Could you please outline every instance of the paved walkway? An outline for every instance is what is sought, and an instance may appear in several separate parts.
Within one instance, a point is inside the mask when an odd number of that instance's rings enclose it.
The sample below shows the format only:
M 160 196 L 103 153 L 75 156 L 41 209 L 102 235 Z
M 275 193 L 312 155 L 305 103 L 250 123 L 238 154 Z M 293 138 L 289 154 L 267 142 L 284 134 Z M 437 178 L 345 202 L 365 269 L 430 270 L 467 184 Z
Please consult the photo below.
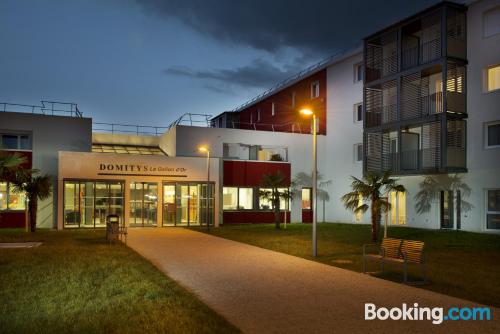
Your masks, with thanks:
M 411 305 L 416 302 L 420 305 L 430 307 L 479 306 L 473 303 L 424 290 L 395 283 L 288 255 L 180 228 L 144 229 L 129 229 L 128 245 L 155 264 L 158 268 L 193 292 L 208 305 L 246 333 L 440 333 L 500 333 L 500 309 L 492 309 L 492 321 L 448 321 L 440 325 L 432 325 L 430 321 L 364 321 L 364 302 L 370 302 L 382 307 L 400 306 L 403 302 Z

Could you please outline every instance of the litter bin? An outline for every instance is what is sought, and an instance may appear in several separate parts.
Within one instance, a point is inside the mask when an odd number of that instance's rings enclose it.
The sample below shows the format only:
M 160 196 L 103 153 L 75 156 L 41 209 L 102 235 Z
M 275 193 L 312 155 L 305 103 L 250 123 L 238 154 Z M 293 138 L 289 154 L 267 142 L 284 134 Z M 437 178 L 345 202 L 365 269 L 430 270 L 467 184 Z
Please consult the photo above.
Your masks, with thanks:
M 111 241 L 118 240 L 119 236 L 119 216 L 114 214 L 111 214 L 106 217 L 106 236 L 108 241 Z

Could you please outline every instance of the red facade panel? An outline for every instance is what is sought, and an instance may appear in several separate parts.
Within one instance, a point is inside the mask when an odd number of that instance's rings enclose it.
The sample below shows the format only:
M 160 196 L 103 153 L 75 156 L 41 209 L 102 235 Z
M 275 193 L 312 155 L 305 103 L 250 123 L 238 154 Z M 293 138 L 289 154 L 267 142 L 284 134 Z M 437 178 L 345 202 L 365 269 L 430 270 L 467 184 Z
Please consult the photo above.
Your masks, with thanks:
M 5 212 L 0 212 L 0 228 L 24 228 L 25 226 L 25 212 L 23 211 L 7 211 Z
M 244 187 L 256 187 L 261 185 L 262 176 L 266 174 L 274 174 L 280 171 L 285 175 L 286 186 L 290 186 L 291 182 L 291 163 L 251 161 L 240 161 L 228 160 L 223 162 L 223 186 Z
M 274 212 L 268 211 L 223 211 L 223 220 L 224 224 L 245 224 L 249 223 L 258 224 L 269 224 L 274 223 Z M 285 212 L 281 212 L 281 222 L 284 222 L 285 216 Z M 290 222 L 290 212 L 287 212 L 287 221 Z
M 299 114 L 299 110 L 305 107 L 309 107 L 315 111 L 319 121 L 318 134 L 326 134 L 326 102 L 327 91 L 326 68 L 268 97 L 263 100 L 240 111 L 240 128 L 245 129 L 253 129 L 265 131 L 294 132 L 310 133 L 311 129 L 311 123 L 310 119 L 305 118 Z M 313 83 L 319 83 L 319 96 L 315 97 L 312 96 L 312 87 Z M 274 116 L 273 113 L 273 103 L 274 105 Z M 293 128 L 291 124 L 296 124 Z

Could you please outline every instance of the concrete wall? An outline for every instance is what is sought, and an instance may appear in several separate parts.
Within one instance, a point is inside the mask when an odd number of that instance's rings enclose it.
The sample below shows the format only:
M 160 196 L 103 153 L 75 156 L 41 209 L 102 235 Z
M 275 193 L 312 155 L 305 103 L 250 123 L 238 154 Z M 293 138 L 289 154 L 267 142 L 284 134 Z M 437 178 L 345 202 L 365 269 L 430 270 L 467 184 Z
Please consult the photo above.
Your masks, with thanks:
M 46 200 L 40 202 L 38 208 L 37 226 L 45 228 L 52 228 L 56 226 L 56 217 L 55 213 L 56 209 L 57 187 L 58 159 L 58 151 L 62 150 L 67 151 L 76 151 L 87 152 L 91 150 L 92 122 L 91 118 L 82 118 L 33 114 L 26 113 L 0 112 L 0 132 L 13 132 L 26 133 L 30 134 L 32 142 L 33 162 L 33 168 L 39 169 L 42 174 L 50 174 L 54 179 L 53 196 Z

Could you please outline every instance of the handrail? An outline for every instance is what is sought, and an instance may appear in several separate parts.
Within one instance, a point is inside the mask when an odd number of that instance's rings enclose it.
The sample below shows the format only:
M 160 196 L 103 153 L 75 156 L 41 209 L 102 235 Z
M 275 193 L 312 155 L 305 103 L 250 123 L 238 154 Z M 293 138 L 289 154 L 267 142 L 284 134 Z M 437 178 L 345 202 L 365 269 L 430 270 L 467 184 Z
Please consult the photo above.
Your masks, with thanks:
M 76 117 L 80 118 L 84 116 L 81 111 L 79 111 L 77 103 L 67 102 L 63 102 L 42 100 L 40 105 L 33 105 L 14 103 L 0 102 L 0 112 L 17 112 L 37 114 L 44 115 L 61 116 L 61 115 L 65 116 Z
M 164 133 L 168 130 L 168 127 L 155 126 L 132 124 L 113 123 L 99 122 L 93 122 L 93 132 L 104 132 L 113 134 L 118 133 L 126 134 L 147 135 L 154 135 L 158 136 Z
M 210 121 L 213 116 L 214 115 L 208 114 L 190 113 L 186 113 L 182 115 L 168 126 L 167 129 L 168 130 L 178 125 L 184 125 L 186 124 L 190 126 L 210 127 L 211 121 Z

